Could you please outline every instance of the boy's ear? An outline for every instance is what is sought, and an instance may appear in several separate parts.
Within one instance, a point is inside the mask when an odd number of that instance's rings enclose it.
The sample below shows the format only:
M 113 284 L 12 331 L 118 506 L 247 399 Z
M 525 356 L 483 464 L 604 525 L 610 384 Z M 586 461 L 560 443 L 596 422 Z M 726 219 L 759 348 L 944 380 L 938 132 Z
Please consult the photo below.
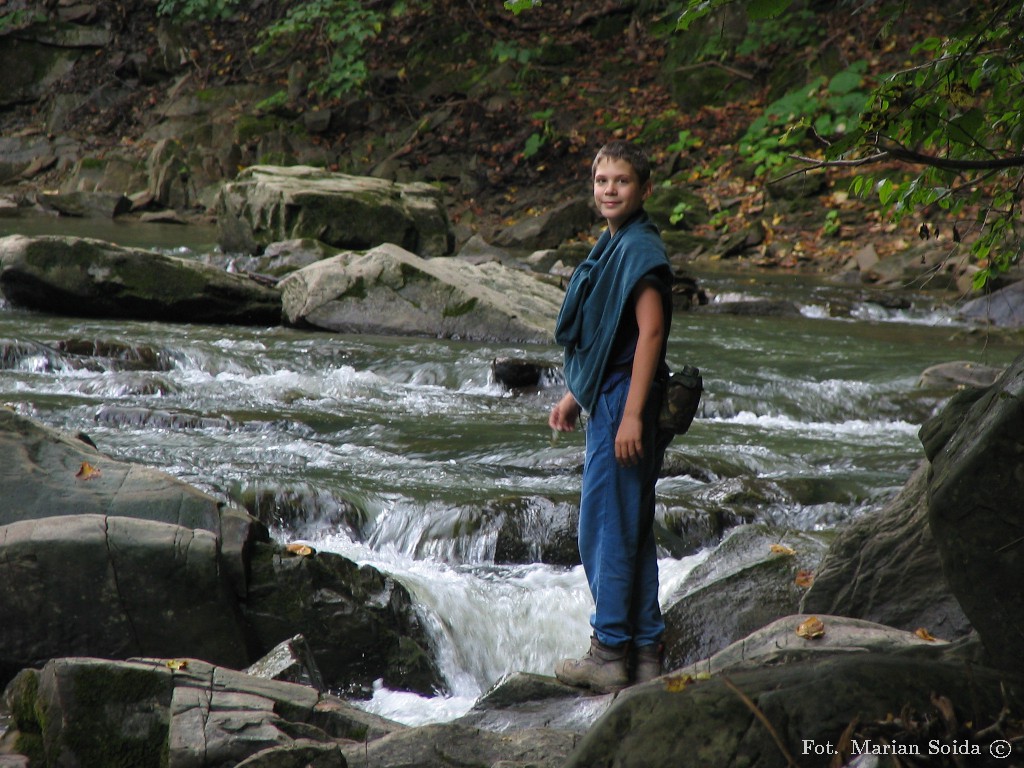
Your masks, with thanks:
M 645 184 L 642 193 L 642 200 L 645 201 L 650 197 L 653 192 L 653 180 L 648 180 Z

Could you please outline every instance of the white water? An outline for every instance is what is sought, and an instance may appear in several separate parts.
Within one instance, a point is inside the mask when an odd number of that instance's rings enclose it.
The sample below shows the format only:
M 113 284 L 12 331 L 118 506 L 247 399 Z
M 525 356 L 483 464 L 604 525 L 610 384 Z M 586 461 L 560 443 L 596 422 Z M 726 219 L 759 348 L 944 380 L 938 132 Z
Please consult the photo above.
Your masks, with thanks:
M 446 695 L 429 697 L 388 689 L 378 680 L 371 700 L 360 705 L 369 711 L 409 725 L 448 720 L 466 714 L 480 696 L 507 675 L 522 672 L 550 675 L 557 659 L 580 656 L 589 645 L 591 601 L 581 565 L 570 569 L 537 564 L 517 566 L 450 566 L 440 559 L 413 559 L 390 547 L 367 548 L 346 537 L 328 535 L 309 539 L 309 543 L 320 550 L 339 553 L 359 563 L 368 564 L 392 576 L 410 590 L 432 639 L 433 649 L 449 691 Z M 660 595 L 664 605 L 690 571 L 710 553 L 706 551 L 683 559 L 660 559 Z

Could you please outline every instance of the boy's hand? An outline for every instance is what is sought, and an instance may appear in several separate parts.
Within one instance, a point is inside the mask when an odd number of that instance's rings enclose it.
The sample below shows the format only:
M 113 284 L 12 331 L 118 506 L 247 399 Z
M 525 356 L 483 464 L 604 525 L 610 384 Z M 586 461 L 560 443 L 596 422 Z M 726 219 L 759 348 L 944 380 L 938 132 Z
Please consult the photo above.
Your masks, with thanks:
M 618 428 L 615 440 L 615 457 L 620 466 L 628 467 L 636 464 L 643 458 L 642 437 L 642 419 L 638 416 L 624 415 Z
M 580 407 L 571 393 L 566 393 L 566 395 L 553 407 L 549 416 L 549 426 L 554 430 L 560 432 L 573 431 L 580 416 Z

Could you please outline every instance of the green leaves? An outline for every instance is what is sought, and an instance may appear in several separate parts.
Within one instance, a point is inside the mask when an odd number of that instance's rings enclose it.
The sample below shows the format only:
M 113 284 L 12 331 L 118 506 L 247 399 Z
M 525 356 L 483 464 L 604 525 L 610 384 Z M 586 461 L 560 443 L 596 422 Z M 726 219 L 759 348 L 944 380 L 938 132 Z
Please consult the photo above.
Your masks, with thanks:
M 725 6 L 736 3 L 738 0 L 689 0 L 687 6 L 682 12 L 677 23 L 677 29 L 684 31 L 688 30 L 692 24 Z M 791 0 L 749 0 L 745 5 L 749 19 L 762 19 L 776 17 L 789 7 Z M 508 8 L 509 2 L 505 2 Z
M 542 5 L 541 0 L 505 0 L 504 4 L 503 4 L 506 9 L 512 11 L 514 15 L 518 15 L 525 10 Z
M 364 83 L 369 73 L 365 64 L 365 45 L 380 33 L 385 16 L 384 12 L 367 7 L 358 0 L 308 0 L 291 7 L 285 16 L 266 29 L 263 34 L 263 42 L 255 49 L 260 53 L 265 53 L 277 46 L 285 47 L 294 41 L 305 38 L 314 40 L 324 50 L 324 61 L 310 86 L 314 93 L 326 98 L 337 98 L 357 89 Z

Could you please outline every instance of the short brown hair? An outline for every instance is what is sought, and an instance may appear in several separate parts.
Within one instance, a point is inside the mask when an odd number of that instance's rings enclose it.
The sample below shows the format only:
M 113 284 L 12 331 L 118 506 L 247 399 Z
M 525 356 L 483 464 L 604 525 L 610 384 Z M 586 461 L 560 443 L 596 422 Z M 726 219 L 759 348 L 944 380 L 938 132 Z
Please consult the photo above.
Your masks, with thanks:
M 613 140 L 602 147 L 595 156 L 592 166 L 592 179 L 596 172 L 598 161 L 602 158 L 618 159 L 628 162 L 636 172 L 641 186 L 645 185 L 651 178 L 651 166 L 649 158 L 642 148 L 629 142 L 621 140 Z

